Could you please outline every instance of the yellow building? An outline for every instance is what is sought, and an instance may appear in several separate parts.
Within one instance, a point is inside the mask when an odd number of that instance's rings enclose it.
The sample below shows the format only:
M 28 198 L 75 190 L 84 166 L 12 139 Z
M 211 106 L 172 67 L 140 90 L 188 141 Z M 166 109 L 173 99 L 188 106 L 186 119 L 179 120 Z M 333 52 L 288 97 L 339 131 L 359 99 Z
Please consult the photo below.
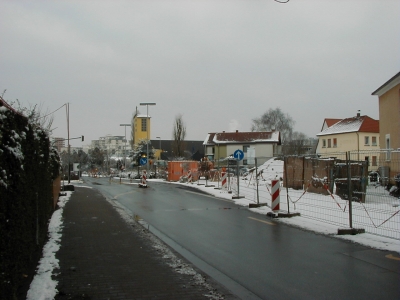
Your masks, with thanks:
M 390 171 L 390 179 L 393 180 L 394 176 L 400 173 L 400 72 L 399 72 L 371 94 L 378 96 L 379 100 L 380 131 L 380 148 L 386 152 L 382 154 L 382 161 L 384 161 L 384 165 L 388 167 Z
M 133 126 L 134 133 L 133 138 L 134 136 L 133 144 L 137 144 L 141 140 L 150 140 L 151 128 L 150 116 L 148 115 L 137 115 L 134 117 Z

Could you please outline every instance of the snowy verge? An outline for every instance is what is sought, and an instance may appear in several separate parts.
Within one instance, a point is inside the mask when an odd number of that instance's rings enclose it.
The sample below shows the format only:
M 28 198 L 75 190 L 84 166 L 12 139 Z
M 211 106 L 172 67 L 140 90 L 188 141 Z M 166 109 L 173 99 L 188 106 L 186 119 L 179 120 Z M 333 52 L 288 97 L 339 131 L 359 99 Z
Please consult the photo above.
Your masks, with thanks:
M 55 256 L 60 247 L 61 238 L 62 236 L 61 232 L 62 226 L 62 217 L 63 209 L 70 198 L 70 197 L 73 192 L 67 191 L 64 196 L 59 196 L 58 209 L 54 212 L 49 223 L 48 232 L 49 238 L 43 249 L 43 255 L 39 262 L 36 273 L 32 281 L 27 294 L 27 300 L 53 300 L 57 292 L 56 286 L 58 282 L 52 279 L 53 271 L 59 267 L 59 263 Z

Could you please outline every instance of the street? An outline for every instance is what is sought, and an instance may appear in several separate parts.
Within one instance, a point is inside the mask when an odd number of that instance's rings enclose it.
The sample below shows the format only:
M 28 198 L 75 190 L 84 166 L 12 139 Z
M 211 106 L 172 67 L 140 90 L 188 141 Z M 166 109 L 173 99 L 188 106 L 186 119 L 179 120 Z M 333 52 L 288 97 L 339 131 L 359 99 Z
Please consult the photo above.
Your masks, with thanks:
M 147 190 L 139 188 L 134 184 L 119 184 L 119 182 L 109 182 L 108 178 L 95 178 L 85 177 L 86 184 L 100 190 L 104 196 L 117 202 L 146 223 L 149 229 L 195 265 L 226 286 L 243 299 L 395 299 L 399 299 L 399 270 L 400 262 L 386 257 L 390 252 L 377 250 L 331 237 L 317 234 L 285 225 L 230 202 L 197 192 L 191 185 L 181 185 L 159 182 L 149 182 Z

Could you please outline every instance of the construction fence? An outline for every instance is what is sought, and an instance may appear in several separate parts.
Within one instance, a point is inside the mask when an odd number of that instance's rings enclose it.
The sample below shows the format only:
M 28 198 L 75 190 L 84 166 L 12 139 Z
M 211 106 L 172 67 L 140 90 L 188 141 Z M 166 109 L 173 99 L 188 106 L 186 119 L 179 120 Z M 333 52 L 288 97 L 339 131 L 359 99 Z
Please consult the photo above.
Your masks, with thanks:
M 279 180 L 280 184 L 280 203 L 279 210 L 289 213 L 298 213 L 303 217 L 313 219 L 338 226 L 338 228 L 348 228 L 363 229 L 368 233 L 400 240 L 400 151 L 377 151 L 373 152 L 361 151 L 354 152 L 332 153 L 328 155 L 302 156 L 284 156 L 273 158 L 258 157 L 254 159 L 254 164 L 250 168 L 225 166 L 215 168 L 214 161 L 208 170 L 198 170 L 198 178 L 206 179 L 225 192 L 237 197 L 243 197 L 251 203 L 268 206 L 272 209 L 272 181 Z

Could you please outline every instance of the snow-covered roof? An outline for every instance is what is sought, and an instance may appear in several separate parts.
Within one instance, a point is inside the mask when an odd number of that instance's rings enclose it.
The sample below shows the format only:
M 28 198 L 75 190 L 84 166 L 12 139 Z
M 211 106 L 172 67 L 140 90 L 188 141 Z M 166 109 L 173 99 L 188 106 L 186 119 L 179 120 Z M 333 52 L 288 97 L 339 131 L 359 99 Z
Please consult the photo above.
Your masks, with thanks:
M 264 132 L 241 132 L 237 131 L 235 132 L 231 132 L 209 133 L 207 136 L 203 144 L 205 145 L 220 144 L 234 144 L 236 143 L 240 144 L 247 143 L 275 143 L 280 144 L 280 131 Z
M 367 116 L 357 116 L 355 117 L 343 119 L 329 127 L 321 131 L 317 136 L 322 136 L 326 135 L 346 133 L 355 132 L 364 132 L 379 133 L 379 121 L 371 118 Z
M 140 114 L 140 115 L 135 116 L 138 118 L 151 118 L 151 116 L 149 115 Z

